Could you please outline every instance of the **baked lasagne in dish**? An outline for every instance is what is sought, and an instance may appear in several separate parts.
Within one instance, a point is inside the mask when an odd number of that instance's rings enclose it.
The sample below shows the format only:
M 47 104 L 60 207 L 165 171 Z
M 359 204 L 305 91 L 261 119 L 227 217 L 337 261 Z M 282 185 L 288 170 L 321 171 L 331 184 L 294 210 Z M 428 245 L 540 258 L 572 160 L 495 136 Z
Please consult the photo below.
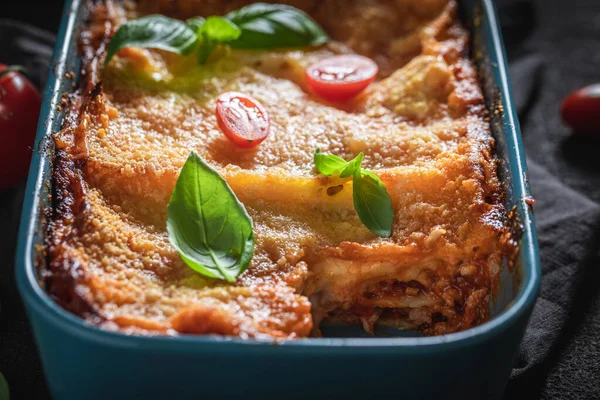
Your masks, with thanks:
M 87 25 L 80 30 L 82 70 L 76 90 L 69 96 L 63 129 L 54 135 L 53 208 L 48 213 L 47 265 L 42 274 L 46 290 L 66 309 L 102 328 L 137 334 L 211 334 L 256 338 L 298 338 L 321 335 L 319 325 L 323 320 L 360 325 L 370 333 L 378 323 L 435 335 L 465 330 L 488 320 L 506 248 L 506 216 L 486 107 L 469 51 L 469 35 L 459 20 L 454 0 L 294 0 L 282 2 L 300 10 L 326 32 L 329 40 L 308 46 L 255 50 L 213 43 L 205 60 L 199 63 L 197 54 L 140 46 L 123 47 L 105 64 L 108 45 L 120 26 L 152 14 L 184 22 L 193 17 L 224 16 L 251 3 L 238 0 L 141 0 L 137 2 L 89 2 Z M 192 268 L 170 238 L 167 227 L 174 188 L 191 151 L 225 181 L 252 222 L 253 250 L 247 266 L 233 279 L 220 279 Z M 393 212 L 389 234 L 376 234 L 357 212 L 357 177 L 321 173 L 315 166 L 316 150 L 349 161 L 361 154 L 362 168 L 386 188 Z M 377 76 L 364 90 L 341 101 L 323 96 L 309 83 L 309 68 L 340 54 L 357 54 L 376 65 Z M 262 105 L 257 113 L 268 113 L 268 135 L 251 147 L 239 145 L 227 135 L 215 109 L 222 93 L 242 93 Z

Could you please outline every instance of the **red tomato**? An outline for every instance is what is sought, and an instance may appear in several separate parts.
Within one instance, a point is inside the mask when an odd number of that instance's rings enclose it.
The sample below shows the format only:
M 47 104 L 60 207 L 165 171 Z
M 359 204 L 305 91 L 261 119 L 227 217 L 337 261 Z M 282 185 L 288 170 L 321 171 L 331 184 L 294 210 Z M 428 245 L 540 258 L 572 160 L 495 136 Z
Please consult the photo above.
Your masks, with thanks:
M 373 82 L 378 72 L 377 64 L 370 59 L 359 55 L 353 55 L 338 55 L 320 61 L 310 66 L 306 71 L 306 77 L 307 83 L 311 90 L 317 95 L 325 99 L 332 101 L 346 101 L 360 93 Z
M 269 134 L 270 121 L 267 113 L 264 107 L 258 100 L 244 94 L 236 92 L 227 92 L 222 94 L 217 98 L 216 113 L 217 121 L 220 128 L 227 138 L 239 147 L 246 148 L 254 147 L 261 143 Z
M 41 104 L 41 96 L 37 90 L 24 76 L 17 72 L 8 72 L 0 77 L 0 136 L 2 140 L 0 147 L 0 188 L 4 189 L 14 186 L 27 175 L 32 153 Z M 8 67 L 0 64 L 0 74 Z
M 561 110 L 562 118 L 568 125 L 572 127 L 575 132 L 585 134 L 600 134 L 600 84 L 594 84 L 578 90 L 566 97 L 562 104 Z

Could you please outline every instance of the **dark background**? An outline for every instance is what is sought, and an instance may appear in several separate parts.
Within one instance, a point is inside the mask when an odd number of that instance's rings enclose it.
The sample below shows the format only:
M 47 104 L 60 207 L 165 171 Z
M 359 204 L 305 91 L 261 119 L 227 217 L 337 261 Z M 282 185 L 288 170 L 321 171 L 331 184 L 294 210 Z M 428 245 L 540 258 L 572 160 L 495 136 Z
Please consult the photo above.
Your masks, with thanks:
M 541 295 L 538 301 L 505 395 L 505 399 L 600 399 L 600 258 L 598 254 L 600 221 L 600 140 L 576 136 L 561 122 L 558 111 L 561 99 L 571 91 L 581 86 L 600 81 L 600 0 L 497 0 L 502 27 L 511 66 L 511 76 L 527 154 L 533 193 L 538 201 L 535 208 L 544 274 Z M 22 184 L 18 189 L 0 192 L 0 299 L 3 305 L 0 320 L 0 371 L 7 377 L 13 399 L 49 399 L 32 337 L 13 280 L 15 238 L 23 192 Z M 9 18 L 30 23 L 53 34 L 57 31 L 63 4 L 59 0 L 39 2 L 19 0 L 0 5 L 0 19 Z M 8 51 L 0 51 L 0 61 L 9 62 L 13 55 Z M 53 37 L 46 35 L 35 40 L 48 43 Z M 0 43 L 7 40 L 0 29 Z

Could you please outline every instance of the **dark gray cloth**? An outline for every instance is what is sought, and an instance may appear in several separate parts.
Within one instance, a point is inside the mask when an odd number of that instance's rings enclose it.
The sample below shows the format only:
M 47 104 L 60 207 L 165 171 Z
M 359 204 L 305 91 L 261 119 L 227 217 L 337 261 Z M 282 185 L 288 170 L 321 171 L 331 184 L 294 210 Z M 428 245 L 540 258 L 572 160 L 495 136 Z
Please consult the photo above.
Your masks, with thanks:
M 600 341 L 596 335 L 600 330 L 600 259 L 599 255 L 600 205 L 600 174 L 599 139 L 577 137 L 561 121 L 559 109 L 562 98 L 578 87 L 600 81 L 600 2 L 551 0 L 523 1 L 499 0 L 498 4 L 505 43 L 511 65 L 510 72 L 527 154 L 533 195 L 537 200 L 535 211 L 541 253 L 543 274 L 541 292 L 515 364 L 505 398 L 600 399 Z
M 582 85 L 600 81 L 600 1 L 531 0 L 527 1 L 497 0 L 503 32 L 511 64 L 511 76 L 525 143 L 533 193 L 537 201 L 535 209 L 543 268 L 542 289 L 513 370 L 505 395 L 505 399 L 600 399 L 600 274 L 599 237 L 600 221 L 600 141 L 576 137 L 561 122 L 559 112 L 560 101 L 566 94 Z M 46 399 L 47 394 L 40 365 L 22 307 L 13 282 L 12 264 L 16 230 L 23 187 L 15 190 L 0 192 L 1 260 L 5 262 L 0 272 L 0 299 L 3 305 L 0 320 L 0 371 L 6 375 L 14 399 Z M 37 84 L 43 82 L 53 37 L 19 23 L 0 21 L 0 54 L 5 62 L 22 62 L 29 67 Z

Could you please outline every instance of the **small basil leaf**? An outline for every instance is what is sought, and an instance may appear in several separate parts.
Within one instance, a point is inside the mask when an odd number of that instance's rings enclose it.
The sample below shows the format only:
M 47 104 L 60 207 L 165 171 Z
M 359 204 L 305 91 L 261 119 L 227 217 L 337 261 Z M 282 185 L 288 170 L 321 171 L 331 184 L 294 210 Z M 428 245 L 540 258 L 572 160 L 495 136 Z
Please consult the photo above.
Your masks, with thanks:
M 330 176 L 341 172 L 348 164 L 345 160 L 337 156 L 333 155 L 329 155 L 321 153 L 320 149 L 316 149 L 314 156 L 314 161 L 316 169 L 322 174 L 326 176 Z
M 360 220 L 370 231 L 379 236 L 386 238 L 391 236 L 392 226 L 394 215 L 391 199 L 384 185 L 378 176 L 369 171 L 363 170 L 355 173 L 353 179 L 353 192 L 354 206 Z
M 152 15 L 129 21 L 120 27 L 112 38 L 107 49 L 105 61 L 105 66 L 120 49 L 128 47 L 153 48 L 167 51 L 182 55 L 186 55 L 192 52 L 196 46 L 198 37 L 196 32 L 182 21 L 170 18 L 160 15 Z
M 205 21 L 198 29 L 198 34 L 201 39 L 198 55 L 198 59 L 201 64 L 204 64 L 219 43 L 226 43 L 236 39 L 240 36 L 241 32 L 240 28 L 230 21 L 221 17 L 208 17 Z
M 9 400 L 10 396 L 9 395 L 9 390 L 8 385 L 2 373 L 0 373 L 0 399 L 3 400 Z
M 220 42 L 228 42 L 239 38 L 242 32 L 240 28 L 235 24 L 227 19 L 222 17 L 214 16 L 206 19 L 205 23 L 200 27 L 200 32 L 210 39 Z
M 364 157 L 364 155 L 361 151 L 355 158 L 348 162 L 347 166 L 342 170 L 340 174 L 340 178 L 346 178 L 355 175 L 355 174 L 360 172 L 361 168 L 362 161 Z
M 206 276 L 225 280 L 229 282 L 235 282 L 237 277 L 246 270 L 254 252 L 254 242 L 252 221 L 246 211 L 224 179 L 213 169 L 206 164 L 199 155 L 192 151 L 183 167 L 171 196 L 167 209 L 168 214 L 167 229 L 170 242 L 178 250 L 183 261 L 192 269 Z
M 201 28 L 204 23 L 205 23 L 206 19 L 202 17 L 194 17 L 187 20 L 186 19 L 186 24 L 192 29 L 196 32 Z
M 285 48 L 305 46 L 314 46 L 322 44 L 329 40 L 328 36 L 318 24 L 305 13 L 291 6 L 277 4 L 255 3 L 226 14 L 226 18 L 241 28 L 243 34 L 237 39 L 229 44 L 232 48 L 249 49 L 266 49 Z

